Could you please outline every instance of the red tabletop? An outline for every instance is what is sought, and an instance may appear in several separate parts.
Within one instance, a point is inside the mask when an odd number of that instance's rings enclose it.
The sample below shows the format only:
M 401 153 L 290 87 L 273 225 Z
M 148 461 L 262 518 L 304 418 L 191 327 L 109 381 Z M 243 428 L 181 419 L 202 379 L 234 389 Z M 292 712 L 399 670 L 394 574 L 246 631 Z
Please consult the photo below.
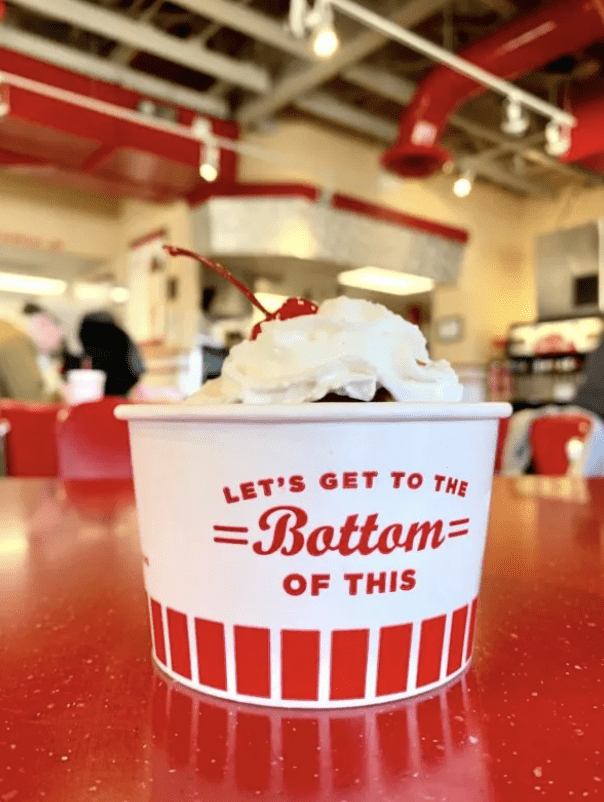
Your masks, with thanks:
M 254 800 L 289 802 L 371 802 L 572 800 L 604 797 L 604 551 L 604 480 L 525 477 L 516 480 L 496 478 L 473 666 L 462 679 L 444 689 L 409 702 L 334 712 L 268 710 L 218 701 L 184 690 L 160 675 L 151 665 L 146 604 L 132 490 L 128 482 L 64 483 L 53 480 L 0 479 L 0 802 L 240 802 Z

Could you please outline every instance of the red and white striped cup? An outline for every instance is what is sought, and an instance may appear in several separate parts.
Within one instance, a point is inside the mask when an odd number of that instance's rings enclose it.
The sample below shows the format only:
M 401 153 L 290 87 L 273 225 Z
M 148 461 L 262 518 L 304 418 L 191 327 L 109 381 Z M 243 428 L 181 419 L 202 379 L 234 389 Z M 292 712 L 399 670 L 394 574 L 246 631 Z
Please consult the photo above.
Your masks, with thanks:
M 260 408 L 240 405 L 213 407 L 130 405 L 118 408 L 117 415 L 129 421 L 145 576 L 152 628 L 154 658 L 164 672 L 185 685 L 218 697 L 277 707 L 314 708 L 354 707 L 408 697 L 436 688 L 459 674 L 470 661 L 489 507 L 498 421 L 512 412 L 509 404 L 316 404 Z

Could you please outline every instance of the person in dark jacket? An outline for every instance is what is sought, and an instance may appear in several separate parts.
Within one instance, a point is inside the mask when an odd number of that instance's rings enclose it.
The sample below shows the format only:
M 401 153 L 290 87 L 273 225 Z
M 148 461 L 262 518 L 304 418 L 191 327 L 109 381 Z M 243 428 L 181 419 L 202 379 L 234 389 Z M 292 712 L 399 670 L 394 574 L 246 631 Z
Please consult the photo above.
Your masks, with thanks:
M 104 371 L 107 376 L 104 394 L 114 396 L 126 396 L 139 380 L 145 369 L 138 348 L 131 338 L 116 322 L 109 312 L 96 312 L 85 315 L 81 322 L 78 335 L 84 351 L 84 363 L 93 369 Z

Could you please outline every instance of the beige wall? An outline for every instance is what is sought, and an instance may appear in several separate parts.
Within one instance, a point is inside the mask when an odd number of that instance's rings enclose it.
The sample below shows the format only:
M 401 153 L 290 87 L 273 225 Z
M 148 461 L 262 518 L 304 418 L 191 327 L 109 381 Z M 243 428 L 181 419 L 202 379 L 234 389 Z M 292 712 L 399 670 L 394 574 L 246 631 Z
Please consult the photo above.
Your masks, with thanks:
M 297 180 L 317 184 L 419 216 L 468 229 L 471 236 L 457 286 L 436 288 L 432 317 L 460 314 L 464 320 L 464 339 L 456 345 L 433 344 L 433 355 L 457 362 L 482 362 L 488 358 L 491 337 L 505 333 L 510 323 L 535 318 L 535 298 L 531 253 L 535 227 L 557 228 L 569 214 L 568 223 L 594 217 L 596 206 L 604 201 L 604 191 L 554 204 L 524 204 L 513 196 L 478 184 L 468 199 L 459 200 L 451 192 L 451 179 L 442 175 L 423 182 L 402 180 L 383 172 L 378 165 L 382 148 L 368 145 L 365 141 L 304 121 L 291 120 L 280 123 L 272 133 L 247 135 L 247 140 L 277 154 L 274 162 L 243 156 L 239 176 L 245 182 Z M 186 248 L 193 245 L 186 203 L 158 205 L 129 200 L 120 204 L 57 188 L 29 179 L 1 176 L 0 181 L 0 232 L 10 231 L 63 241 L 66 252 L 105 260 L 119 282 L 126 280 L 129 242 L 160 229 L 166 229 L 169 240 Z M 179 277 L 180 293 L 171 310 L 177 330 L 172 332 L 172 340 L 189 347 L 198 327 L 198 272 L 188 260 L 178 259 L 169 263 L 169 274 Z
M 531 267 L 536 277 L 537 271 L 535 248 L 535 241 L 541 235 L 563 229 L 575 227 L 604 217 L 604 186 L 587 190 L 577 186 L 568 188 L 553 200 L 530 200 L 525 202 L 525 229 L 528 242 Z
M 524 204 L 512 195 L 478 184 L 467 199 L 458 199 L 451 192 L 451 178 L 441 175 L 425 181 L 402 180 L 385 173 L 378 164 L 382 150 L 356 138 L 333 133 L 319 125 L 300 120 L 280 123 L 273 133 L 252 135 L 247 138 L 256 145 L 280 154 L 279 164 L 248 157 L 242 159 L 240 175 L 242 181 L 302 181 L 314 183 L 425 218 L 465 228 L 471 233 L 458 285 L 451 287 L 439 287 L 435 292 L 433 314 L 435 320 L 445 315 L 461 315 L 464 320 L 464 338 L 460 343 L 449 345 L 433 343 L 433 356 L 457 362 L 484 362 L 489 356 L 491 338 L 505 334 L 509 323 L 533 319 L 535 314 L 535 293 L 529 244 L 524 227 Z
M 544 233 L 580 225 L 604 216 L 604 187 L 588 190 L 574 186 L 566 189 L 557 198 L 550 200 L 526 200 L 525 205 L 525 226 L 530 245 L 530 258 L 533 263 L 533 243 L 535 238 Z
M 248 157 L 241 158 L 240 180 L 245 182 L 302 181 L 319 185 L 433 220 L 465 228 L 471 233 L 458 284 L 451 287 L 439 286 L 434 295 L 433 320 L 448 315 L 462 315 L 464 322 L 464 338 L 459 344 L 446 345 L 433 341 L 433 356 L 459 363 L 480 363 L 489 358 L 491 338 L 505 334 L 510 323 L 534 319 L 536 308 L 531 256 L 532 235 L 525 228 L 525 205 L 512 195 L 478 184 L 468 199 L 457 199 L 451 192 L 451 178 L 439 176 L 426 181 L 401 180 L 382 171 L 378 162 L 382 150 L 354 137 L 336 133 L 320 125 L 302 121 L 281 122 L 271 134 L 248 134 L 246 140 L 275 155 L 273 161 Z M 170 240 L 184 247 L 193 247 L 186 203 L 155 205 L 133 201 L 123 204 L 120 235 L 120 258 L 117 264 L 118 279 L 126 278 L 128 242 L 162 228 L 166 229 Z M 176 339 L 187 346 L 194 336 L 199 317 L 196 302 L 199 296 L 198 273 L 187 260 L 171 260 L 169 274 L 179 276 L 181 290 L 177 308 L 180 330 Z
M 46 243 L 60 242 L 64 251 L 73 255 L 88 258 L 113 260 L 117 253 L 116 230 L 119 221 L 120 207 L 117 202 L 53 186 L 44 181 L 9 175 L 4 173 L 0 175 L 0 230 L 2 234 L 21 234 L 27 237 L 38 238 Z
M 120 216 L 120 204 L 49 184 L 41 179 L 12 175 L 4 171 L 0 175 L 0 245 L 6 245 L 10 256 L 7 269 L 11 269 L 13 259 L 25 265 L 34 265 L 33 272 L 44 269 L 47 276 L 66 277 L 57 273 L 60 257 L 46 259 L 44 254 L 50 252 L 98 262 L 100 272 L 111 271 L 117 257 L 119 246 L 117 234 Z M 71 338 L 85 307 L 66 296 L 34 299 L 58 313 Z M 0 293 L 0 318 L 22 323 L 20 312 L 27 296 L 13 293 Z
M 113 273 L 117 282 L 127 281 L 128 247 L 133 240 L 164 228 L 170 240 L 184 247 L 192 247 L 187 205 L 183 202 L 163 205 L 131 201 L 104 200 L 91 195 L 61 188 L 37 179 L 0 174 L 0 241 L 20 250 L 58 248 L 67 254 L 99 262 L 99 267 L 89 275 Z M 180 296 L 172 307 L 172 339 L 185 346 L 190 346 L 197 331 L 198 321 L 197 303 L 199 298 L 198 271 L 186 260 L 171 260 L 168 274 L 179 278 Z M 16 320 L 25 296 L 20 295 L 0 297 L 0 314 Z M 46 305 L 53 308 L 57 304 L 49 300 Z M 81 309 L 77 308 L 77 316 L 81 316 Z M 63 305 L 71 304 L 68 298 Z

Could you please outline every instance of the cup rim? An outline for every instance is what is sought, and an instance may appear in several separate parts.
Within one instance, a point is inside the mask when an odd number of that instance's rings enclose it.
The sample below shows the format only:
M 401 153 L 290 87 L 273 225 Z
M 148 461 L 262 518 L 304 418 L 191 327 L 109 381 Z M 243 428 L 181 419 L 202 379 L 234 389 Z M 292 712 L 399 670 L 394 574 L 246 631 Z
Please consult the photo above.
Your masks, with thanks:
M 238 404 L 217 406 L 185 404 L 127 404 L 116 407 L 114 413 L 120 420 L 135 421 L 163 421 L 168 422 L 191 421 L 214 423 L 227 422 L 231 423 L 238 422 L 270 423 L 281 422 L 388 422 L 429 420 L 434 421 L 496 419 L 508 418 L 512 413 L 512 405 L 506 402 L 450 403 L 437 402 L 413 403 L 388 402 L 384 403 L 340 402 L 291 405 L 252 405 Z

